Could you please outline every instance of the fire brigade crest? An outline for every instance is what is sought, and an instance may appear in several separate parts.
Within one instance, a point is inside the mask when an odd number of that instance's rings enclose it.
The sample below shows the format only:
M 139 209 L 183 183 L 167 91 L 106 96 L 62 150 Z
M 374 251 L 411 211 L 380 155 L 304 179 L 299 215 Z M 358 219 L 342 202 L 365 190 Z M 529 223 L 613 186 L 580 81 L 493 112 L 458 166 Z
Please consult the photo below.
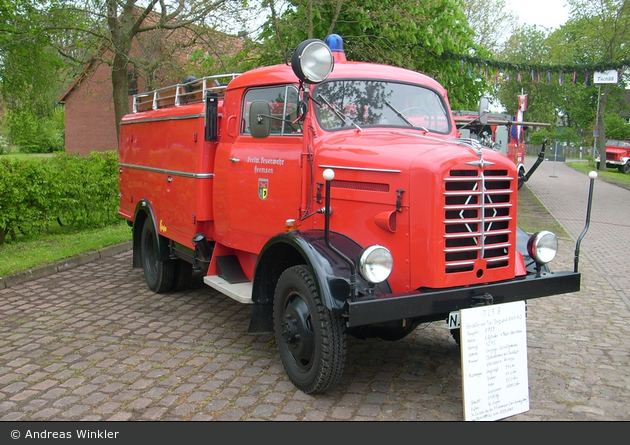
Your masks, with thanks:
M 259 179 L 258 182 L 258 193 L 259 197 L 261 200 L 265 200 L 267 198 L 268 194 L 268 182 L 270 182 L 266 179 Z

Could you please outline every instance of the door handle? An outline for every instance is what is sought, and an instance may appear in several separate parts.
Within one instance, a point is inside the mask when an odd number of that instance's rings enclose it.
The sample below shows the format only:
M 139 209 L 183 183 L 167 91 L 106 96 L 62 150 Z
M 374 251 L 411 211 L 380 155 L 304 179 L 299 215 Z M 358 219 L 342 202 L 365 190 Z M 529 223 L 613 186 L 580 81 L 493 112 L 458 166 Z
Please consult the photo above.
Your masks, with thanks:
M 229 158 L 229 161 L 234 162 L 232 163 L 240 162 L 240 159 L 236 158 Z

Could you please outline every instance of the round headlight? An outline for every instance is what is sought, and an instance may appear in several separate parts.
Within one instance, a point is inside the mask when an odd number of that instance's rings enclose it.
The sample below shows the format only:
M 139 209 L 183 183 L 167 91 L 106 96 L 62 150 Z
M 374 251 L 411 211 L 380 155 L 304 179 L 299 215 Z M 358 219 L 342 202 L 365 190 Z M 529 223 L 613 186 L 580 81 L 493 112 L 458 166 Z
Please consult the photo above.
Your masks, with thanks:
M 322 41 L 318 39 L 309 39 L 299 44 L 293 53 L 291 59 L 291 64 L 294 72 L 299 79 L 306 82 L 315 84 L 323 81 L 329 76 L 333 69 L 334 65 L 334 61 L 332 53 L 329 47 Z
M 527 247 L 529 255 L 539 264 L 546 264 L 550 262 L 555 258 L 558 248 L 558 243 L 556 235 L 549 231 L 541 231 L 532 235 L 528 241 Z
M 359 273 L 369 282 L 375 284 L 385 281 L 389 276 L 393 268 L 393 258 L 390 251 L 385 247 L 377 245 L 373 245 L 365 249 L 359 257 Z

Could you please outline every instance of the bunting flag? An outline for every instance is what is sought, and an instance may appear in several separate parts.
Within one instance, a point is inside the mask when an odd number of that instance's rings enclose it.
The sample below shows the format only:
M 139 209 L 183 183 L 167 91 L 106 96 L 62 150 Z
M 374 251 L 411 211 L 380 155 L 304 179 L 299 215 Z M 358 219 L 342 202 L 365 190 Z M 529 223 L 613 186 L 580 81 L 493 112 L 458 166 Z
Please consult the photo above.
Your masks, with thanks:
M 510 80 L 510 76 L 509 69 L 506 74 L 506 81 L 509 81 Z
M 535 74 L 534 70 L 531 70 L 531 80 L 532 84 L 534 83 L 535 79 Z
M 488 80 L 488 76 L 489 70 L 487 66 L 485 68 L 485 78 L 486 82 Z
M 573 75 L 573 85 L 575 85 L 576 81 L 576 73 L 574 70 Z
M 495 81 L 498 82 L 499 78 L 499 70 L 497 69 L 495 77 Z
M 470 66 L 468 68 L 468 77 L 471 78 L 472 78 L 472 72 Z
M 521 72 L 519 69 L 518 74 L 518 83 L 521 83 Z
M 562 71 L 559 75 L 559 84 L 562 85 L 563 85 L 563 75 Z
M 551 71 L 548 71 L 547 78 L 547 84 L 549 87 L 551 80 Z
M 481 77 L 481 69 L 494 69 L 500 73 L 497 76 L 497 80 L 508 71 L 519 71 L 524 70 L 533 71 L 532 81 L 540 83 L 544 81 L 544 72 L 547 71 L 552 73 L 569 73 L 574 72 L 575 81 L 577 81 L 577 74 L 581 76 L 586 74 L 588 69 L 588 84 L 593 85 L 593 77 L 592 73 L 605 71 L 613 69 L 624 72 L 630 64 L 630 59 L 626 58 L 615 62 L 606 62 L 587 64 L 577 63 L 565 64 L 542 64 L 516 63 L 494 60 L 480 57 L 469 54 L 458 54 L 445 51 L 438 55 L 429 49 L 417 44 L 412 45 L 418 47 L 429 55 L 441 59 L 455 61 L 460 61 L 461 65 L 460 71 L 463 76 L 465 72 L 464 64 L 477 68 L 477 75 Z M 563 75 L 559 77 L 564 85 Z
M 589 86 L 589 71 L 587 70 L 585 74 L 585 85 Z

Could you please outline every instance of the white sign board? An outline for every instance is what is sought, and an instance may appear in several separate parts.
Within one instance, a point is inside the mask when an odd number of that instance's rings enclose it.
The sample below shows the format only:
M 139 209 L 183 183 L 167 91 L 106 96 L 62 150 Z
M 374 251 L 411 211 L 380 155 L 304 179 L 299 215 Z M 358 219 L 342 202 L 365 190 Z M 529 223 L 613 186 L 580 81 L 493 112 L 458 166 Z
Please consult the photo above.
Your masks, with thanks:
M 594 72 L 594 84 L 614 84 L 618 83 L 618 72 L 615 70 L 609 70 L 602 72 Z
M 529 399 L 525 301 L 484 306 L 468 309 L 460 310 L 460 320 L 464 414 L 464 420 L 489 421 L 509 417 L 529 410 Z

